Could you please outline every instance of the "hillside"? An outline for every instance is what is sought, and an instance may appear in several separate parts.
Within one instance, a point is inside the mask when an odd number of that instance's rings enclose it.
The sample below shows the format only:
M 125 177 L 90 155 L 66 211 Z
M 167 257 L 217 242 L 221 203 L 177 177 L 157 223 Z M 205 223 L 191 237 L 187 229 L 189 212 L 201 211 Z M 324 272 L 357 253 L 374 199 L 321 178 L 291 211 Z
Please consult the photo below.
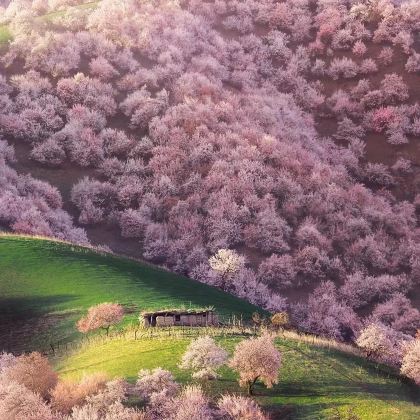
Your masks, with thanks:
M 179 382 L 186 384 L 191 381 L 188 372 L 179 369 L 180 358 L 189 342 L 200 330 L 171 330 L 137 331 L 135 336 L 130 324 L 135 321 L 139 310 L 184 305 L 198 306 L 214 305 L 224 317 L 235 316 L 247 318 L 258 308 L 209 286 L 130 260 L 110 255 L 102 255 L 89 248 L 78 247 L 55 241 L 13 236 L 1 236 L 0 241 L 0 317 L 2 321 L 0 328 L 0 341 L 5 348 L 17 352 L 35 348 L 49 350 L 49 342 L 67 342 L 69 346 L 61 346 L 50 359 L 61 378 L 76 379 L 95 372 L 106 372 L 112 377 L 122 377 L 133 383 L 139 369 L 161 367 L 171 370 Z M 319 340 L 311 344 L 298 336 L 287 332 L 275 341 L 282 355 L 282 365 L 279 384 L 268 390 L 259 385 L 256 389 L 256 401 L 275 419 L 300 419 L 345 418 L 353 413 L 361 419 L 413 419 L 420 415 L 418 389 L 402 381 L 393 370 L 367 361 L 357 356 L 358 351 L 342 352 L 333 343 L 322 346 Z M 81 343 L 74 327 L 74 322 L 86 308 L 93 304 L 112 300 L 123 304 L 128 312 L 124 322 L 119 328 L 124 334 L 113 337 L 95 336 Z M 221 378 L 206 385 L 205 390 L 208 395 L 216 397 L 224 392 L 242 393 L 231 370 L 224 366 Z M 239 331 L 225 332 L 209 329 L 219 343 L 231 353 L 235 345 L 247 336 Z
M 350 419 L 349 412 L 353 411 L 357 418 L 371 420 L 414 419 L 420 416 L 418 389 L 411 388 L 391 373 L 363 359 L 331 349 L 318 347 L 291 339 L 283 338 L 277 340 L 277 347 L 282 353 L 283 365 L 280 372 L 280 382 L 270 390 L 258 385 L 256 392 L 256 399 L 271 415 L 273 419 L 330 419 L 335 418 Z M 189 338 L 169 338 L 164 335 L 160 338 L 134 340 L 133 337 L 111 340 L 86 346 L 72 354 L 56 358 L 54 362 L 61 377 L 75 379 L 80 379 L 83 375 L 99 371 L 107 372 L 113 377 L 124 377 L 134 383 L 138 370 L 146 368 L 163 367 L 173 372 L 177 380 L 183 383 L 191 380 L 187 372 L 178 368 L 181 356 L 190 340 Z M 212 395 L 228 392 L 241 393 L 234 374 L 229 368 L 223 368 L 222 377 L 206 386 L 206 391 Z M 239 339 L 228 337 L 218 339 L 219 344 L 231 352 Z
M 257 308 L 244 301 L 211 287 L 174 274 L 126 259 L 110 255 L 101 255 L 87 248 L 71 246 L 60 242 L 9 236 L 0 237 L 0 342 L 5 350 L 20 351 L 28 351 L 34 348 L 48 349 L 50 343 L 65 342 L 77 337 L 74 321 L 80 317 L 83 311 L 93 304 L 109 301 L 117 302 L 124 305 L 129 313 L 126 317 L 126 323 L 137 322 L 137 315 L 142 310 L 184 306 L 215 306 L 216 310 L 225 318 L 233 316 L 248 318 Z
M 137 420 L 416 419 L 420 413 L 420 0 L 0 0 L 0 420 Z M 164 316 L 149 315 L 143 326 L 139 313 L 161 310 Z M 181 364 L 195 370 L 192 376 L 181 370 Z M 214 310 L 222 323 L 212 322 Z

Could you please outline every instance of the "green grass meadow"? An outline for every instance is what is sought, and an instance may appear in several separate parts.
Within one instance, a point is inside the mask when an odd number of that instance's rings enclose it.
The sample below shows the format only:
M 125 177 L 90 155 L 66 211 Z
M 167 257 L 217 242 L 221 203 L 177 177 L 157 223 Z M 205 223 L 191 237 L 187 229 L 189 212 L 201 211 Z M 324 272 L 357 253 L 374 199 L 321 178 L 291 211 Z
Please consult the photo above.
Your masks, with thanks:
M 214 305 L 222 316 L 242 316 L 247 319 L 258 308 L 219 290 L 144 264 L 111 255 L 101 255 L 90 249 L 53 241 L 13 236 L 1 236 L 0 244 L 0 348 L 18 352 L 36 349 L 47 350 L 50 342 L 73 342 L 59 348 L 51 357 L 51 361 L 61 377 L 77 379 L 88 373 L 103 371 L 114 377 L 123 377 L 134 383 L 139 369 L 161 367 L 171 370 L 180 383 L 191 382 L 190 372 L 178 368 L 182 355 L 192 338 L 203 331 L 198 329 L 139 330 L 136 340 L 133 327 L 122 329 L 121 334 L 108 338 L 95 333 L 81 342 L 75 328 L 75 321 L 93 304 L 108 301 L 120 302 L 128 309 L 123 326 L 137 321 L 138 314 L 141 310 L 180 306 L 201 306 Z M 396 419 L 410 420 L 420 418 L 419 388 L 405 382 L 391 369 L 376 365 L 362 358 L 330 348 L 325 348 L 294 338 L 277 338 L 277 345 L 282 354 L 282 365 L 279 383 L 270 390 L 260 385 L 256 386 L 256 399 L 270 414 L 272 419 Z M 219 379 L 202 384 L 207 394 L 217 398 L 222 392 L 241 393 L 235 373 L 225 366 Z M 231 353 L 238 342 L 246 338 L 239 331 L 213 330 L 217 341 Z
M 74 322 L 92 305 L 104 302 L 116 302 L 125 306 L 126 310 L 125 324 L 132 322 L 136 324 L 140 310 L 163 309 L 173 307 L 193 307 L 214 306 L 219 314 L 226 319 L 232 316 L 249 318 L 258 308 L 240 299 L 214 288 L 175 274 L 127 259 L 110 255 L 101 255 L 87 248 L 72 246 L 58 242 L 20 237 L 4 236 L 0 239 L 0 340 L 5 348 L 11 350 L 48 349 L 50 342 L 67 341 L 78 338 Z
M 10 40 L 12 39 L 12 35 L 7 25 L 0 25 L 0 46 L 3 44 L 5 44 Z
M 277 339 L 277 345 L 282 354 L 282 365 L 279 384 L 268 390 L 259 384 L 256 389 L 256 399 L 270 413 L 273 419 L 332 419 L 338 412 L 346 420 L 351 409 L 361 419 L 420 419 L 420 408 L 417 396 L 418 389 L 403 383 L 391 373 L 382 370 L 366 360 L 336 351 L 318 347 L 288 339 Z M 179 369 L 178 365 L 190 339 L 186 338 L 162 338 L 151 339 L 112 339 L 99 344 L 86 345 L 69 355 L 54 360 L 56 368 L 62 377 L 78 379 L 85 374 L 100 371 L 106 372 L 113 377 L 124 377 L 134 383 L 139 369 L 148 368 L 163 367 L 173 372 L 177 380 L 182 383 L 191 382 L 190 372 Z M 224 392 L 243 393 L 236 382 L 236 374 L 228 368 L 223 368 L 221 378 L 204 384 L 204 388 L 208 394 L 216 397 Z M 241 338 L 235 337 L 218 338 L 219 343 L 230 352 Z

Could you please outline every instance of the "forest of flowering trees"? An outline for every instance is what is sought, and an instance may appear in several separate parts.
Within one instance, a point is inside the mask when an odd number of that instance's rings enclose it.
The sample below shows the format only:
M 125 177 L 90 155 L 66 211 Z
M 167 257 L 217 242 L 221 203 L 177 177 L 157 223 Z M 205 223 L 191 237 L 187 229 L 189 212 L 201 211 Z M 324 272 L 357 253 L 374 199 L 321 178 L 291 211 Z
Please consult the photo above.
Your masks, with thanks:
M 204 2 L 200 0 L 100 1 L 95 8 L 76 8 L 73 0 L 13 0 L 0 13 L 0 21 L 8 24 L 14 37 L 0 57 L 0 225 L 17 233 L 51 236 L 77 243 L 87 243 L 90 226 L 117 226 L 123 238 L 134 240 L 140 256 L 148 261 L 224 289 L 272 311 L 289 311 L 293 324 L 304 330 L 342 340 L 355 339 L 370 325 L 410 340 L 420 326 L 420 313 L 410 300 L 420 285 L 420 234 L 416 211 L 420 209 L 420 192 L 410 187 L 402 198 L 398 193 L 413 176 L 415 163 L 401 155 L 390 164 L 369 159 L 366 147 L 378 136 L 396 152 L 420 139 L 420 111 L 418 86 L 420 81 L 420 2 L 413 0 L 395 6 L 391 0 L 219 0 Z M 33 164 L 51 169 L 79 168 L 82 176 L 74 177 L 66 206 L 75 218 L 65 212 L 59 189 L 14 169 L 16 162 L 13 146 L 22 153 L 23 147 Z M 41 15 L 62 10 L 49 20 Z

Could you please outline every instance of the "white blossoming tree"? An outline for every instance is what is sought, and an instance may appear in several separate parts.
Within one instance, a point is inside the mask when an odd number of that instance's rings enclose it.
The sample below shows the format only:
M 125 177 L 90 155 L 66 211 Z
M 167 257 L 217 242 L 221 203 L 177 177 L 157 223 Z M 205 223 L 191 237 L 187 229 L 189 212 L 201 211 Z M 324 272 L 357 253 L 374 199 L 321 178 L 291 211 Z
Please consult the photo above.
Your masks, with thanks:
M 193 340 L 187 348 L 183 356 L 180 366 L 183 369 L 190 369 L 193 371 L 192 376 L 193 378 L 202 379 L 214 379 L 218 376 L 216 371 L 226 362 L 228 355 L 226 351 L 218 345 L 216 343 L 212 337 L 204 336 Z
M 221 285 L 222 289 L 226 289 L 227 285 L 227 281 L 243 266 L 245 261 L 243 257 L 237 254 L 234 250 L 226 249 L 220 249 L 215 255 L 209 258 L 209 263 L 211 268 L 218 273 L 221 277 Z

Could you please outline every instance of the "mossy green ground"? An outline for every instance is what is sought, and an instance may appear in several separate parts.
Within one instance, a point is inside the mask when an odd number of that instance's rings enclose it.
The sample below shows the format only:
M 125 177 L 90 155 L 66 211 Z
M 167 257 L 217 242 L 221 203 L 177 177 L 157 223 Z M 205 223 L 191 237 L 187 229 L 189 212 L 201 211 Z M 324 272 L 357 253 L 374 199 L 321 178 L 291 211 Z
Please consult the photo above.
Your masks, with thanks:
M 0 341 L 6 349 L 17 351 L 36 349 L 48 349 L 50 344 L 59 341 L 67 341 L 77 338 L 75 322 L 86 310 L 89 306 L 104 302 L 117 302 L 124 305 L 128 313 L 125 318 L 125 324 L 132 322 L 136 324 L 140 310 L 159 309 L 184 306 L 191 307 L 214 306 L 221 316 L 227 318 L 233 315 L 250 319 L 251 313 L 259 309 L 245 301 L 225 293 L 217 289 L 194 281 L 187 278 L 127 259 L 109 255 L 101 255 L 88 249 L 52 241 L 6 236 L 0 238 Z
M 8 41 L 12 39 L 12 35 L 7 25 L 0 25 L 0 45 L 2 44 L 6 44 Z
M 345 419 L 350 409 L 362 419 L 413 419 L 420 418 L 420 408 L 417 394 L 419 390 L 401 382 L 391 373 L 378 369 L 371 363 L 365 360 L 332 350 L 317 347 L 300 342 L 284 339 L 278 339 L 277 344 L 282 354 L 282 365 L 279 384 L 270 389 L 266 389 L 259 384 L 256 389 L 256 399 L 272 414 L 272 418 L 330 419 L 339 412 Z M 189 372 L 178 369 L 181 357 L 191 339 L 185 338 L 162 338 L 150 339 L 114 339 L 86 346 L 72 354 L 63 356 L 54 360 L 57 370 L 62 377 L 78 379 L 84 374 L 100 371 L 106 372 L 113 377 L 124 377 L 134 382 L 139 370 L 145 368 L 163 367 L 172 371 L 179 382 L 191 382 Z M 209 382 L 205 387 L 207 393 L 216 397 L 224 392 L 244 392 L 238 386 L 235 373 L 228 368 L 223 368 L 220 380 Z M 219 343 L 231 352 L 240 338 L 236 337 L 232 338 L 219 338 Z

